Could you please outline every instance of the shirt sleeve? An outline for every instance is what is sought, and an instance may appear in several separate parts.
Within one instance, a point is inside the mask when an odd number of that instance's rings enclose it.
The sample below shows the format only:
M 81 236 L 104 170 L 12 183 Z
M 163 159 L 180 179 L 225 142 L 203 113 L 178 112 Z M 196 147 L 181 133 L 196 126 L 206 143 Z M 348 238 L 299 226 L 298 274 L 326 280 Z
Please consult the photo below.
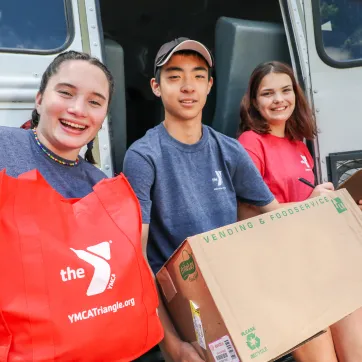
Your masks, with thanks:
M 244 133 L 239 136 L 238 140 L 239 142 L 244 148 L 246 150 L 253 161 L 255 165 L 264 178 L 265 170 L 264 153 L 260 143 L 258 139 L 255 138 L 253 133 L 249 132 Z
M 155 177 L 154 167 L 153 164 L 142 155 L 134 150 L 128 150 L 126 153 L 123 166 L 123 173 L 127 178 L 135 193 L 139 201 L 141 206 L 142 218 L 142 223 L 149 224 L 151 219 L 151 209 L 152 205 L 151 194 L 151 189 L 153 185 Z
M 240 146 L 237 164 L 233 177 L 233 182 L 237 197 L 239 201 L 248 203 L 257 206 L 264 206 L 270 204 L 274 199 L 274 195 L 270 191 L 268 187 L 263 180 L 261 174 L 248 154 L 242 146 Z

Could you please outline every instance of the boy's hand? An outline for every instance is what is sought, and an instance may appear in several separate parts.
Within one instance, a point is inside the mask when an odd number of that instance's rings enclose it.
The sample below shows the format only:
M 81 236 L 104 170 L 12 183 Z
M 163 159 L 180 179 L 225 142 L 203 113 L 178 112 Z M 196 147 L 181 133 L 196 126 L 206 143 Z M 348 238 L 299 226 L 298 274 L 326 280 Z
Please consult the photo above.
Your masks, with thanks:
M 178 354 L 179 358 L 174 360 L 176 362 L 204 362 L 204 360 L 200 357 L 198 353 L 193 346 L 189 343 L 181 341 L 179 347 L 179 352 Z

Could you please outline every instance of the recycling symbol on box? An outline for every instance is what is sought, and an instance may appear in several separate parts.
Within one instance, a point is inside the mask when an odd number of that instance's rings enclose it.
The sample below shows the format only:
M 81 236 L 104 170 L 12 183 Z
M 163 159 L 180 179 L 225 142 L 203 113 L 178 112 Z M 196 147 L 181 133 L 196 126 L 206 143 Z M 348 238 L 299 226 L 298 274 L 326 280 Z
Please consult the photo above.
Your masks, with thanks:
M 247 335 L 247 342 L 246 342 L 248 346 L 251 350 L 254 350 L 260 347 L 260 339 L 253 333 L 251 333 Z

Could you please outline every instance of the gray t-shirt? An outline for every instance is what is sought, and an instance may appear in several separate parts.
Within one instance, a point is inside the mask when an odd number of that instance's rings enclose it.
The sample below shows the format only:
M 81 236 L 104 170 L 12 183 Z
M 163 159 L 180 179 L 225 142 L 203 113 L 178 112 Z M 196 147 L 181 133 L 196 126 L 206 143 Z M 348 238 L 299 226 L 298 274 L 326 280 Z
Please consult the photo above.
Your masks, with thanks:
M 147 132 L 145 136 L 133 144 L 128 150 L 125 157 L 123 171 L 133 188 L 141 204 L 143 223 L 150 224 L 150 229 L 148 243 L 148 259 L 154 272 L 158 271 L 185 238 L 193 235 L 236 222 L 237 218 L 237 199 L 258 206 L 265 206 L 275 199 L 262 179 L 259 172 L 245 150 L 237 141 L 218 132 L 204 125 L 202 139 L 197 144 L 189 145 L 181 143 L 169 135 L 162 123 Z
M 91 192 L 94 185 L 107 176 L 97 168 L 81 158 L 79 162 L 76 166 L 67 166 L 56 162 L 44 153 L 36 142 L 32 131 L 9 127 L 0 127 L 0 170 L 6 169 L 6 173 L 11 176 L 16 177 L 21 174 L 30 170 L 37 169 L 50 185 L 58 192 L 66 198 L 80 198 L 85 196 Z

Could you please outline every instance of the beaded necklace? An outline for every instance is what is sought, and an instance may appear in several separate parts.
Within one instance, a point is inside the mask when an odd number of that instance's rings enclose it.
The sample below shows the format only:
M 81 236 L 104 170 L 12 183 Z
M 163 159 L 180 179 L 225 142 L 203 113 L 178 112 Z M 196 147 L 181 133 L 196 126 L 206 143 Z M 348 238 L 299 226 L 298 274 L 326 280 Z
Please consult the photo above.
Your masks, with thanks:
M 36 142 L 40 148 L 49 158 L 58 163 L 63 165 L 72 167 L 77 165 L 79 162 L 79 158 L 78 158 L 74 161 L 65 161 L 57 158 L 46 149 L 39 140 L 36 130 L 37 129 L 32 129 L 34 136 Z

